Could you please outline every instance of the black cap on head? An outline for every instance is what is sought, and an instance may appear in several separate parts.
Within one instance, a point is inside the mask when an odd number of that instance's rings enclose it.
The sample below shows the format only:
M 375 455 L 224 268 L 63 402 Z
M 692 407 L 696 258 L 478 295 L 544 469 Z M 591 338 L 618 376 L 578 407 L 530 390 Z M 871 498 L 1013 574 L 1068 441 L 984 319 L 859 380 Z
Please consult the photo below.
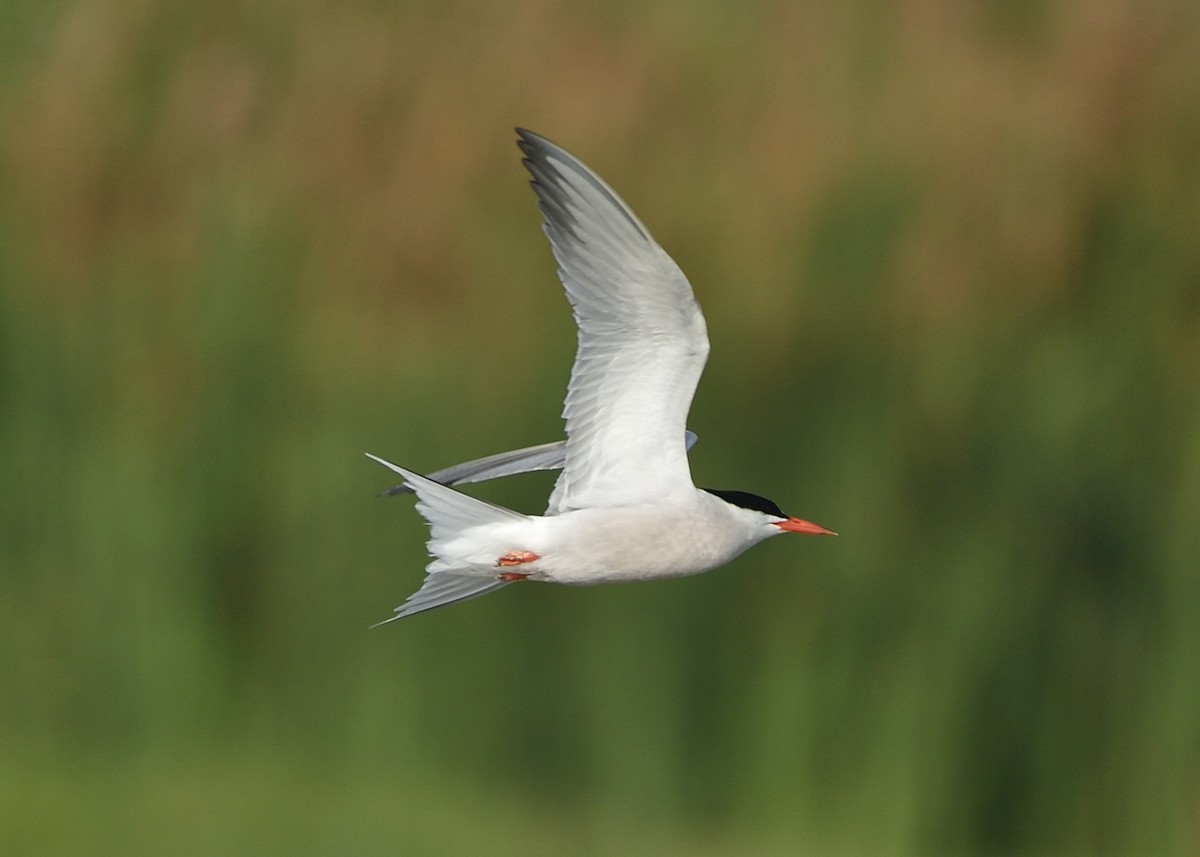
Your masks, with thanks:
M 788 518 L 772 500 L 744 491 L 709 489 L 704 490 L 735 506 L 759 512 L 781 518 Z

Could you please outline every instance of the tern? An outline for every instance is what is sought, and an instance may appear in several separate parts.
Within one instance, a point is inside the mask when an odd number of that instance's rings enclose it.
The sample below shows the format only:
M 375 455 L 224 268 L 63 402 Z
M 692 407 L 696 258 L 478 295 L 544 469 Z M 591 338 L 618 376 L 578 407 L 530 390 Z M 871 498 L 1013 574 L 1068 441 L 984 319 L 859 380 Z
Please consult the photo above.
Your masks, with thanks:
M 784 513 L 774 502 L 748 492 L 696 488 L 691 478 L 687 454 L 696 437 L 684 426 L 709 350 L 706 323 L 686 276 L 619 196 L 581 161 L 540 135 L 517 128 L 518 141 L 578 330 L 578 345 L 563 412 L 566 440 L 478 459 L 424 476 L 369 454 L 404 480 L 387 494 L 416 492 L 417 510 L 430 525 L 429 555 L 424 584 L 383 623 L 492 592 L 520 580 L 582 585 L 694 575 L 721 566 L 762 540 L 785 533 L 836 535 L 823 527 Z M 529 471 L 561 469 L 544 516 L 527 515 L 474 498 L 450 487 Z

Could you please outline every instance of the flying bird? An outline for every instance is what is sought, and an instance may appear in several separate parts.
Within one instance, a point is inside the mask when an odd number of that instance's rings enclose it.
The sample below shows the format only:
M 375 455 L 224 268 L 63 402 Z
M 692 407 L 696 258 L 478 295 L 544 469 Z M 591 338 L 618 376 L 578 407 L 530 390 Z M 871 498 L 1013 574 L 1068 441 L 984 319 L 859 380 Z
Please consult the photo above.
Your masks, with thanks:
M 416 508 L 431 527 L 425 582 L 386 622 L 488 593 L 522 580 L 581 585 L 687 576 L 719 567 L 759 542 L 781 533 L 834 534 L 828 529 L 782 512 L 774 502 L 748 492 L 696 488 L 691 478 L 687 454 L 696 437 L 684 425 L 709 349 L 706 324 L 687 278 L 630 209 L 604 181 L 579 160 L 544 137 L 517 128 L 518 141 L 578 330 L 578 346 L 563 410 L 566 440 L 487 457 L 423 476 L 373 455 L 369 456 L 402 476 L 403 484 L 384 493 L 417 493 Z M 525 515 L 463 494 L 450 486 L 535 470 L 561 469 L 544 516 Z

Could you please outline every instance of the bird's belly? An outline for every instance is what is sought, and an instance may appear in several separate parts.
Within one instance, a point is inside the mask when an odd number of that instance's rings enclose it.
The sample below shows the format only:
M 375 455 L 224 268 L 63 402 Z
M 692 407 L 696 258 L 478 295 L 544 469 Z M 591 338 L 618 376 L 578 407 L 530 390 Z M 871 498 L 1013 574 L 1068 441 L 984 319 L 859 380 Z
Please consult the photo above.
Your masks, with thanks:
M 582 510 L 557 517 L 562 521 L 574 517 L 570 524 L 562 526 L 562 538 L 549 538 L 540 554 L 536 578 L 571 585 L 587 585 L 611 582 L 646 580 L 694 575 L 726 563 L 740 552 L 744 546 L 727 543 L 713 527 L 691 516 L 610 509 L 606 510 Z

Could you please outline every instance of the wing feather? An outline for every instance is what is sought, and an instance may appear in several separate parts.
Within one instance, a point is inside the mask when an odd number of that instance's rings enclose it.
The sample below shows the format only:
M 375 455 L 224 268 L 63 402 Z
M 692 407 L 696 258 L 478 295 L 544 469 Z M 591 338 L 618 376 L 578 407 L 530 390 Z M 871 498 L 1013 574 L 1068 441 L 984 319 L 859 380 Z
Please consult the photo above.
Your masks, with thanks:
M 692 488 L 684 441 L 686 417 L 709 350 L 705 321 L 687 278 L 618 195 L 579 160 L 539 135 L 518 129 L 519 142 L 545 220 L 544 224 L 578 328 L 578 347 L 563 412 L 567 437 L 565 463 L 550 503 L 550 514 L 583 507 L 624 505 L 653 499 L 665 493 Z

